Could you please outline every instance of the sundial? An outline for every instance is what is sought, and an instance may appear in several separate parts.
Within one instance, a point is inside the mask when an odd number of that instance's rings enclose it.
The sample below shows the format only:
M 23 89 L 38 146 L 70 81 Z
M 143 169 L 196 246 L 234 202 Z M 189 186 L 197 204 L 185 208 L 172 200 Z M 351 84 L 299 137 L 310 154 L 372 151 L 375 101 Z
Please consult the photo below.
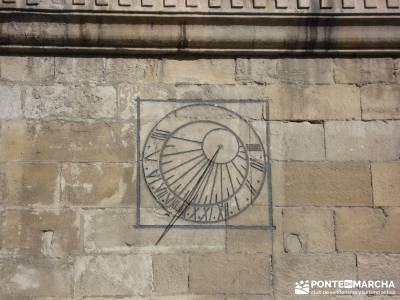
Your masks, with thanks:
M 268 112 L 267 102 L 246 100 L 235 101 L 137 100 L 138 176 L 137 227 L 165 227 L 218 228 L 225 227 L 267 229 L 272 229 L 268 122 L 265 119 Z M 163 218 L 149 217 L 152 212 L 159 215 L 161 210 Z M 260 209 L 264 215 L 260 223 Z M 240 219 L 244 220 L 242 225 Z

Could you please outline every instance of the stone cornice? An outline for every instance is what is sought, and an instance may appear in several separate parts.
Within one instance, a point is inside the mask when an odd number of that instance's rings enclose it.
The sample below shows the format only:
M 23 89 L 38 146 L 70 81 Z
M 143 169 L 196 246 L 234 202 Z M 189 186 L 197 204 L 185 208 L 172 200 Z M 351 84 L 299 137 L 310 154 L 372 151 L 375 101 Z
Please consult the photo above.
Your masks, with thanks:
M 0 0 L 0 9 L 6 10 L 37 11 L 51 11 L 74 12 L 85 11 L 109 13 L 157 13 L 170 14 L 179 13 L 204 15 L 205 14 L 224 14 L 279 15 L 298 14 L 311 15 L 346 14 L 350 15 L 371 14 L 391 14 L 400 13 L 400 0 Z
M 182 53 L 237 55 L 289 55 L 312 54 L 335 55 L 400 55 L 400 0 L 228 0 L 48 0 L 0 0 L 0 52 L 5 53 L 103 54 L 184 54 Z M 220 7 L 210 7 L 216 3 L 220 3 Z

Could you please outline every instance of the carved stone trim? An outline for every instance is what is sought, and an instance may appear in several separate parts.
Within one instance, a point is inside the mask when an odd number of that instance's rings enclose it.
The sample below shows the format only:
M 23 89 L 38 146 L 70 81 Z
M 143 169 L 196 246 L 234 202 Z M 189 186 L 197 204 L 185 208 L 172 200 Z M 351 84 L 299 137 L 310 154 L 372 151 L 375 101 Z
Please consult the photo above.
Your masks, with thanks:
M 257 15 L 280 14 L 317 14 L 321 15 L 332 14 L 389 14 L 400 13 L 400 0 L 0 0 L 0 10 L 12 9 L 34 11 L 62 11 L 66 12 L 71 11 L 111 12 L 138 13 L 177 13 L 198 14 L 202 15 L 207 14 L 252 14 Z

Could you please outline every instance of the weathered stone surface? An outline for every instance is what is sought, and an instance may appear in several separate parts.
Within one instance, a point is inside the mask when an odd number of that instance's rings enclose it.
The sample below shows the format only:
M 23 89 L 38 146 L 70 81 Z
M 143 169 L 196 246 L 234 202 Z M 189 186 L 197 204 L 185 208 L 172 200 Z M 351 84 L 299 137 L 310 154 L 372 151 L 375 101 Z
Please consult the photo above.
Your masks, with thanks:
M 400 87 L 397 85 L 371 84 L 372 85 L 367 85 L 361 88 L 362 118 L 366 120 L 383 119 L 400 119 Z
M 22 116 L 21 92 L 19 87 L 15 86 L 0 85 L 0 119 L 11 119 L 18 118 Z
M 80 296 L 118 296 L 144 294 L 151 292 L 152 266 L 152 260 L 150 256 L 138 255 L 114 256 L 82 256 L 76 258 L 74 269 L 75 295 Z
M 400 206 L 400 162 L 378 162 L 372 164 L 372 173 L 374 197 L 374 204 L 377 206 Z
M 151 300 L 226 300 L 224 296 L 225 295 L 201 295 L 185 294 L 181 294 L 183 295 L 161 296 L 147 296 L 144 298 L 139 296 L 135 297 L 111 297 L 113 298 L 108 297 L 104 298 L 102 297 L 94 297 L 86 298 L 84 299 L 97 300 L 144 300 L 142 299 Z M 57 300 L 59 299 L 55 299 L 53 300 Z M 394 299 L 392 300 L 396 300 L 398 299 Z
M 69 261 L 56 259 L 32 258 L 15 259 L 11 258 L 0 258 L 0 294 L 3 297 L 15 297 L 13 300 L 21 299 L 23 297 L 48 296 L 66 297 L 71 295 L 72 287 L 72 266 Z
M 399 158 L 400 150 L 400 121 L 392 121 L 360 122 L 356 121 L 346 122 L 338 121 L 340 122 L 327 122 L 325 125 L 326 145 L 327 159 L 343 161 L 348 160 L 394 160 Z
M 205 253 L 225 250 L 225 230 L 207 229 L 180 229 L 174 228 L 168 232 L 167 236 L 156 247 L 155 244 L 164 229 L 135 228 L 133 227 L 136 223 L 136 213 L 134 209 L 107 209 L 105 210 L 95 210 L 85 211 L 84 220 L 84 244 L 86 252 L 95 253 L 125 253 L 134 252 L 157 253 L 169 253 L 198 252 Z M 157 214 L 153 210 L 151 214 Z
M 400 292 L 400 288 L 399 284 L 400 280 L 400 255 L 396 254 L 357 254 L 358 269 L 359 279 L 362 280 L 393 280 L 396 287 L 395 289 L 390 289 L 390 291 L 398 293 Z
M 176 92 L 177 88 L 173 85 L 169 85 L 161 83 L 149 84 L 144 83 L 142 84 L 137 84 L 123 83 L 118 85 L 117 91 L 118 105 L 118 117 L 125 120 L 132 120 L 137 117 L 136 113 L 136 99 L 144 99 L 159 100 L 176 99 Z
M 36 164 L 14 163 L 4 163 L 0 165 L 0 204 L 1 204 L 7 207 L 19 206 L 26 207 L 38 207 L 55 205 L 59 200 L 59 195 L 60 191 L 59 186 L 60 182 L 59 177 L 59 170 L 57 165 L 53 164 Z
M 62 257 L 74 254 L 79 250 L 80 220 L 77 213 L 70 210 L 63 209 L 61 210 L 37 211 L 19 210 L 10 210 L 3 212 L 1 225 L 2 248 L 8 251 L 20 252 L 22 254 L 37 254 L 52 257 Z
M 54 58 L 50 57 L 30 57 L 4 56 L 0 58 L 0 77 L 4 80 L 11 81 L 34 82 L 42 81 L 46 81 L 54 79 Z
M 236 80 L 239 81 L 249 82 L 266 83 L 273 83 L 277 81 L 277 69 L 276 71 L 277 59 L 254 59 L 236 58 Z
M 306 122 L 298 123 L 291 122 L 287 123 L 281 122 L 270 122 L 270 129 L 271 151 L 272 158 L 276 160 L 295 160 L 316 161 L 323 160 L 325 156 L 324 137 L 324 129 L 322 124 L 313 124 Z
M 361 119 L 359 88 L 353 86 L 335 85 L 312 85 L 278 84 L 276 85 L 266 86 L 264 92 L 266 97 L 270 103 L 270 120 L 324 120 L 347 119 Z
M 336 210 L 336 228 L 337 248 L 341 251 L 351 251 L 370 252 L 374 251 L 387 252 L 400 252 L 400 239 L 394 238 L 398 233 L 400 229 L 400 208 L 394 208 L 377 209 L 369 208 L 342 208 Z
M 153 261 L 153 286 L 155 292 L 163 295 L 170 294 L 176 294 L 188 292 L 189 264 L 189 257 L 181 254 L 175 255 L 157 255 L 152 257 Z
M 191 60 L 187 59 L 183 60 L 177 60 L 169 59 L 164 61 L 163 68 L 163 81 L 170 83 L 176 83 L 215 84 L 231 84 L 235 83 L 235 61 L 232 59 L 201 59 Z
M 300 84 L 304 83 L 319 84 L 333 84 L 333 71 L 332 60 L 328 58 L 326 59 L 298 59 L 294 59 L 279 59 L 276 66 L 277 70 L 277 77 L 280 82 L 284 82 Z
M 92 207 L 100 207 L 131 206 L 135 205 L 135 184 L 136 166 L 127 163 L 119 164 L 97 163 L 93 164 L 79 163 L 71 163 L 69 164 L 64 164 L 62 168 L 62 200 L 67 203 L 73 206 Z
M 274 247 L 275 252 L 285 252 L 290 254 L 305 253 L 327 253 L 335 251 L 334 222 L 333 215 L 333 211 L 329 209 L 311 208 L 283 208 L 281 214 L 281 218 L 275 220 L 277 228 L 275 232 Z
M 254 295 L 242 294 L 240 295 L 227 295 L 227 296 L 226 300 L 270 300 L 274 299 L 274 297 L 270 295 Z
M 234 294 L 241 293 L 258 294 L 271 292 L 270 269 L 270 260 L 269 256 L 257 254 L 248 255 L 238 254 L 233 255 L 219 254 L 207 255 L 192 256 L 190 260 L 190 277 L 189 284 L 191 292 L 200 293 L 229 293 Z
M 114 122 L 77 122 L 55 121 L 29 122 L 31 121 L 1 121 L 0 160 L 56 160 L 69 161 L 73 160 L 82 161 L 134 161 L 135 157 L 133 124 L 126 124 Z
M 79 57 L 55 57 L 55 81 L 62 83 L 66 83 L 67 82 L 72 83 L 91 82 L 96 83 L 104 81 L 104 58 Z
M 378 83 L 382 82 L 387 83 L 391 83 L 395 81 L 394 72 L 394 63 L 393 59 L 389 58 L 376 58 L 370 59 L 366 58 L 362 59 L 350 58 L 352 59 L 335 59 L 334 63 L 335 81 L 337 83 L 363 84 L 370 83 Z
M 275 294 L 282 296 L 287 295 L 293 295 L 294 286 L 296 281 L 308 279 L 327 280 L 336 280 L 340 278 L 352 279 L 355 280 L 357 275 L 356 266 L 356 258 L 354 254 L 303 254 L 299 255 L 282 254 L 273 257 L 274 271 Z
M 125 82 L 134 83 L 143 82 L 155 82 L 159 81 L 160 71 L 161 65 L 161 61 L 157 59 L 147 59 L 107 58 L 105 66 L 105 81 L 114 83 Z
M 91 85 L 79 86 L 72 86 L 59 84 L 48 86 L 35 86 L 26 88 L 26 94 L 24 104 L 24 116 L 27 118 L 45 118 L 49 117 L 60 118 L 83 118 L 87 119 L 94 118 L 112 118 L 116 116 L 117 106 L 117 99 L 116 90 L 111 86 L 95 86 Z
M 240 230 L 232 229 L 227 229 L 227 236 L 226 240 L 228 253 L 261 253 L 272 254 L 272 236 L 271 232 L 264 230 L 250 230 L 238 229 Z
M 357 163 L 351 162 L 347 163 L 323 162 L 314 163 L 296 162 L 290 162 L 286 163 L 274 163 L 272 169 L 272 186 L 274 204 L 281 206 L 302 206 L 306 205 L 329 206 L 349 206 L 372 205 L 372 191 L 369 167 L 368 163 Z

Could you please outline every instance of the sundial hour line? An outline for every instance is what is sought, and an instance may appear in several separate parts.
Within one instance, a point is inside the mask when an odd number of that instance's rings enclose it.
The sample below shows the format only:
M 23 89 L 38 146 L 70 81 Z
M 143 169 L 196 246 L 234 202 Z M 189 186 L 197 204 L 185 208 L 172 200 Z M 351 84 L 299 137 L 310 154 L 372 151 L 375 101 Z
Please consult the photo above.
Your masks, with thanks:
M 195 169 L 199 164 L 205 161 L 208 161 L 206 157 L 205 156 L 191 168 L 187 171 L 182 174 L 174 181 L 169 185 L 172 186 L 174 184 L 179 180 Z M 204 166 L 204 164 L 203 164 L 200 169 L 201 170 Z
M 209 162 L 206 158 L 205 160 L 207 160 L 199 169 L 195 174 L 185 186 L 181 191 L 182 193 L 190 184 L 200 173 L 203 169 L 205 167 L 209 164 Z M 195 169 L 193 168 L 187 171 L 189 172 L 186 173 L 189 173 Z M 174 190 L 174 192 L 177 192 L 177 190 Z M 183 177 L 182 175 L 181 177 Z M 176 183 L 176 180 L 175 181 Z M 172 184 L 171 185 L 172 187 Z
M 172 171 L 182 166 L 194 161 L 195 160 L 201 157 L 202 157 L 206 158 L 202 152 L 201 154 L 182 163 L 170 169 L 165 171 L 165 172 L 162 173 L 167 174 Z
M 202 149 L 201 148 L 197 149 L 189 150 L 177 152 L 172 153 L 164 154 L 164 156 L 172 156 L 184 154 L 189 153 L 200 151 L 202 151 Z

